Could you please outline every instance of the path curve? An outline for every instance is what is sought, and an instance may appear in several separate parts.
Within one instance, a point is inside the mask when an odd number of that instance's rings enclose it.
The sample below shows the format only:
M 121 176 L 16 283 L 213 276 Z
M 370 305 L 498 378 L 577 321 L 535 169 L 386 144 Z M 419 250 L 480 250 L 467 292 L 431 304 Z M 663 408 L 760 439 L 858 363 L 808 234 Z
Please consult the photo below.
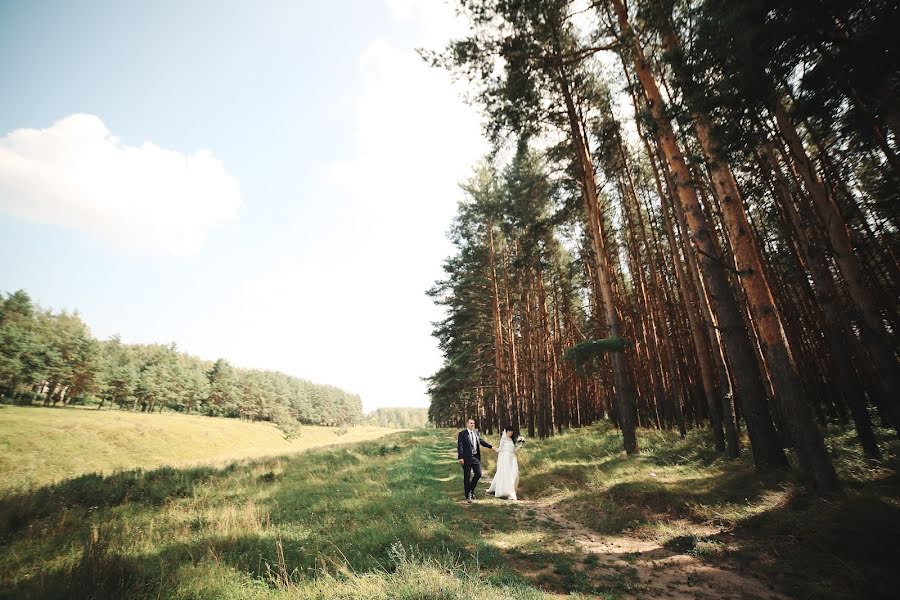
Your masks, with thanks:
M 562 532 L 584 552 L 598 557 L 598 568 L 608 567 L 617 568 L 630 567 L 636 569 L 640 592 L 626 595 L 622 598 L 666 598 L 678 600 L 690 600 L 702 598 L 729 600 L 765 599 L 770 600 L 789 600 L 788 596 L 783 595 L 759 580 L 732 570 L 709 564 L 692 555 L 676 553 L 661 546 L 657 541 L 627 536 L 601 535 L 564 516 L 559 508 L 551 501 L 522 500 L 515 503 L 518 509 L 533 510 L 541 518 L 559 525 Z M 708 533 L 718 533 L 717 529 Z
M 789 596 L 784 595 L 768 584 L 727 565 L 713 565 L 693 555 L 677 553 L 662 546 L 658 541 L 623 535 L 602 535 L 565 516 L 558 505 L 558 498 L 510 501 L 496 499 L 485 493 L 491 476 L 486 472 L 485 481 L 479 484 L 482 499 L 471 505 L 473 518 L 478 518 L 477 506 L 481 503 L 507 503 L 520 522 L 530 520 L 554 525 L 545 548 L 564 551 L 573 545 L 584 555 L 595 557 L 590 566 L 582 564 L 578 568 L 592 581 L 603 587 L 603 570 L 628 570 L 633 578 L 632 590 L 615 597 L 627 599 L 665 598 L 675 600 L 790 600 Z M 542 565 L 528 561 L 528 556 L 521 553 L 511 556 L 512 547 L 501 538 L 490 541 L 509 556 L 509 564 L 530 580 L 534 581 L 553 571 L 553 565 Z M 708 535 L 719 534 L 720 530 L 691 523 L 691 530 Z

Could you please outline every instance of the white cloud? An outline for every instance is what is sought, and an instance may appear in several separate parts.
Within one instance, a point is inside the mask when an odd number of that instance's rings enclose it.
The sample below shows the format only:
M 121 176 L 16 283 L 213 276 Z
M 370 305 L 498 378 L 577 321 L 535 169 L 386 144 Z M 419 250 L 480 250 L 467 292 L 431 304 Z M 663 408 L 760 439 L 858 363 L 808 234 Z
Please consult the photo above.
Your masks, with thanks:
M 245 282 L 243 306 L 235 311 L 248 317 L 242 339 L 249 345 L 267 345 L 270 355 L 254 359 L 320 381 L 330 381 L 361 394 L 366 410 L 381 406 L 427 406 L 425 384 L 419 380 L 437 370 L 441 358 L 430 332 L 440 313 L 424 293 L 442 274 L 441 263 L 452 249 L 445 236 L 461 195 L 458 182 L 467 179 L 475 162 L 487 151 L 477 112 L 464 104 L 447 73 L 428 67 L 413 50 L 381 35 L 374 39 L 360 57 L 359 65 L 364 84 L 355 108 L 356 148 L 351 157 L 332 163 L 325 175 L 345 216 L 342 230 L 333 234 L 333 244 L 321 249 L 321 257 L 263 273 Z M 394 17 L 413 31 L 414 44 L 438 49 L 460 28 L 449 7 L 438 0 L 389 0 Z M 263 340 L 263 332 L 280 331 L 280 341 Z
M 235 218 L 240 202 L 239 183 L 209 151 L 203 150 L 187 155 L 146 142 L 139 146 L 127 146 L 114 137 L 99 117 L 87 114 L 73 114 L 57 121 L 47 129 L 18 129 L 0 138 L 0 211 L 38 222 L 64 226 L 86 231 L 128 249 L 144 252 L 183 255 L 195 253 L 202 247 L 208 230 L 215 225 Z
M 468 29 L 466 20 L 458 17 L 450 6 L 448 0 L 386 0 L 393 18 L 401 22 L 408 23 L 415 27 L 416 44 L 431 49 L 438 49 L 451 39 L 463 36 Z

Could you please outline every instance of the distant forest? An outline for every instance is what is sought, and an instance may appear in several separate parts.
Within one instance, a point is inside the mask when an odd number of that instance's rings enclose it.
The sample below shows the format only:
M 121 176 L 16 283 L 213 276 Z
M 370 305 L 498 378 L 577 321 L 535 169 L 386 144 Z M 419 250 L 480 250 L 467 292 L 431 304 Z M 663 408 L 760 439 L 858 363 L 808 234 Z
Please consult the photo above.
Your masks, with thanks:
M 428 413 L 428 408 L 379 408 L 368 415 L 367 420 L 369 424 L 383 427 L 402 428 L 417 428 L 429 426 Z
M 462 0 L 457 7 L 470 32 L 441 50 L 420 52 L 429 63 L 470 84 L 468 99 L 482 111 L 493 149 L 468 182 L 450 235 L 455 247 L 430 295 L 448 314 L 433 330 L 445 358 L 442 367 L 429 378 L 432 423 L 457 426 L 471 415 L 488 431 L 507 421 L 541 437 L 608 418 L 620 426 L 626 453 L 639 452 L 638 428 L 707 429 L 718 451 L 737 457 L 746 431 L 755 463 L 762 470 L 787 466 L 785 447 L 794 449 L 804 478 L 820 493 L 839 488 L 823 432 L 828 425 L 852 423 L 866 457 L 880 456 L 874 427 L 900 429 L 900 293 L 900 196 L 900 47 L 896 42 L 900 5 L 895 1 L 676 0 L 530 1 Z
M 210 362 L 177 351 L 175 344 L 161 345 L 123 344 L 117 336 L 103 341 L 95 339 L 77 313 L 55 312 L 36 306 L 26 292 L 21 290 L 0 298 L 0 393 L 8 401 L 23 404 L 39 402 L 45 405 L 92 404 L 100 408 L 113 405 L 126 410 L 146 412 L 169 410 L 185 413 L 238 418 L 251 421 L 271 421 L 289 433 L 296 424 L 339 425 L 358 424 L 362 419 L 362 404 L 359 396 L 329 385 L 320 385 L 277 372 L 236 368 L 223 359 Z

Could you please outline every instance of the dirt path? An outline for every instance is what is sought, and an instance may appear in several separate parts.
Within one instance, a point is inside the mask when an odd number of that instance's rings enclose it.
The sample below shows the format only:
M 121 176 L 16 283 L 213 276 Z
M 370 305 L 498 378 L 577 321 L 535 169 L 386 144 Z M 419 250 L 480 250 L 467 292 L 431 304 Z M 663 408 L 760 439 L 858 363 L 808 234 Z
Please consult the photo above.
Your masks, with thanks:
M 560 541 L 565 545 L 574 543 L 584 554 L 597 557 L 596 564 L 584 570 L 625 572 L 631 575 L 634 590 L 623 593 L 622 598 L 721 599 L 788 599 L 757 579 L 733 571 L 708 564 L 690 554 L 679 554 L 663 547 L 657 541 L 625 536 L 600 535 L 562 515 L 552 501 L 520 501 L 513 504 L 516 510 L 540 522 L 558 527 Z M 710 527 L 706 534 L 719 533 Z M 695 531 L 698 526 L 692 525 Z
M 601 535 L 566 517 L 552 499 L 509 501 L 495 499 L 486 493 L 487 481 L 479 484 L 479 501 L 465 505 L 471 517 L 483 525 L 483 538 L 502 552 L 510 566 L 541 589 L 564 597 L 573 592 L 607 598 L 624 599 L 664 598 L 682 600 L 789 600 L 764 582 L 742 573 L 732 564 L 713 565 L 691 554 L 679 553 L 664 547 L 659 541 L 624 535 Z M 690 524 L 691 532 L 698 536 L 718 535 L 719 529 Z

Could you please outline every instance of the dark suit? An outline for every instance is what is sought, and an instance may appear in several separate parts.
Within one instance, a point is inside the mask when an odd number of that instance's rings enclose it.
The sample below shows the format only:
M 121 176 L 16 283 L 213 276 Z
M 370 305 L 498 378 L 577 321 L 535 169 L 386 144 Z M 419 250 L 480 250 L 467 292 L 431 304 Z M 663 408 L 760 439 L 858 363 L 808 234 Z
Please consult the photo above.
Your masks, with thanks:
M 468 429 L 459 432 L 457 445 L 458 455 L 458 460 L 463 460 L 464 484 L 464 489 L 466 498 L 473 494 L 478 480 L 482 477 L 482 472 L 480 462 L 481 458 L 480 447 L 492 448 L 492 446 L 481 438 L 477 430 L 474 432 L 475 444 L 472 443 L 472 437 Z

